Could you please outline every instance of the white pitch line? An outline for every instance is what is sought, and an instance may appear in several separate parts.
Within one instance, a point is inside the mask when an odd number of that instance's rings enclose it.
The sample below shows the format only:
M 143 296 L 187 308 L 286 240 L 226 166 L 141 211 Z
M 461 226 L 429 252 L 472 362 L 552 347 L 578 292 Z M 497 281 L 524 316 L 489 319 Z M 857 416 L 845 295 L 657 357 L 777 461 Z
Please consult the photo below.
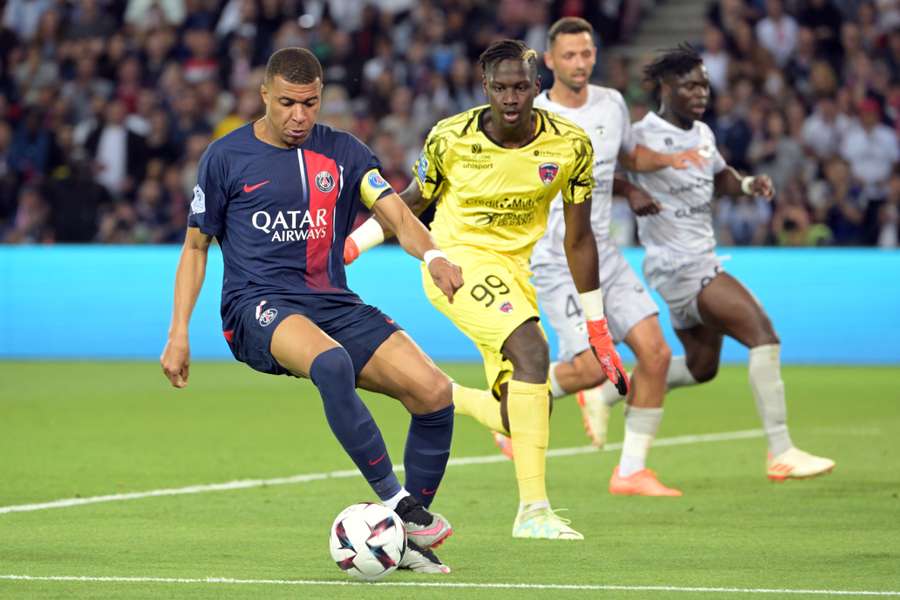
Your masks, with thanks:
M 209 484 L 201 484 L 177 488 L 171 488 L 79 498 L 70 498 L 38 503 L 15 505 L 0 507 L 0 515 L 19 512 L 27 512 L 109 502 L 133 500 L 145 498 L 183 495 L 305 483 L 327 479 L 338 479 L 359 476 L 359 471 L 351 469 L 267 479 L 251 479 Z M 761 429 L 719 433 L 678 436 L 654 440 L 654 446 L 673 446 L 712 442 L 737 440 L 761 437 L 764 433 Z M 508 462 L 508 458 L 498 453 L 492 455 L 456 458 L 449 461 L 448 466 L 462 466 L 503 462 Z M 547 451 L 547 457 L 563 457 L 598 452 L 598 448 L 591 446 L 582 446 L 556 449 Z M 621 443 L 607 444 L 602 451 L 613 451 L 621 449 Z M 394 471 L 403 472 L 403 465 L 397 465 Z
M 838 590 L 775 588 L 695 587 L 637 585 L 577 584 L 482 583 L 466 582 L 400 582 L 386 581 L 374 583 L 367 583 L 350 580 L 302 580 L 207 578 L 131 577 L 109 576 L 52 576 L 0 575 L 0 580 L 67 582 L 114 583 L 204 584 L 251 585 L 366 587 L 371 590 L 376 587 L 488 589 L 539 590 L 590 591 L 631 591 L 754 594 L 847 596 L 875 596 L 900 597 L 900 591 Z

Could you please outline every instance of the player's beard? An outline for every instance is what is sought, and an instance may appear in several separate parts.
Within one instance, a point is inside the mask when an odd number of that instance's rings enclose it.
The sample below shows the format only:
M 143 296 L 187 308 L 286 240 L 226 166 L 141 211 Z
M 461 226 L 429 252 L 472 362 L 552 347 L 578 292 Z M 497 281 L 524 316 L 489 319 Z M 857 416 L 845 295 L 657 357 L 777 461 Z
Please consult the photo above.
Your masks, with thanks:
M 578 81 L 570 77 L 560 77 L 561 82 L 571 91 L 575 93 L 579 93 L 587 87 L 588 83 L 589 75 L 584 73 L 584 77 L 583 81 Z

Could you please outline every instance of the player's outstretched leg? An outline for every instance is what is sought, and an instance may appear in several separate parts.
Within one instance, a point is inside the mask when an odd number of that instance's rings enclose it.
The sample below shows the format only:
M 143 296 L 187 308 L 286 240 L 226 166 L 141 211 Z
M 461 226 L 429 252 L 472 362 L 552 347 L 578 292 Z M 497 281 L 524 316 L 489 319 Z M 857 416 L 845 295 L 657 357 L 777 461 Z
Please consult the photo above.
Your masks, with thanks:
M 506 404 L 514 456 L 514 462 L 520 497 L 519 510 L 513 526 L 512 537 L 564 540 L 580 540 L 584 537 L 569 526 L 568 521 L 558 516 L 550 506 L 545 486 L 546 452 L 549 440 L 549 418 L 550 400 L 547 379 L 549 359 L 546 340 L 536 321 L 529 320 L 518 327 L 507 339 L 502 348 L 503 354 L 513 364 L 513 377 L 506 387 Z
M 296 375 L 309 377 L 320 392 L 327 421 L 336 437 L 381 500 L 389 500 L 402 490 L 392 466 L 382 435 L 370 413 L 356 392 L 355 387 L 356 376 L 352 360 L 347 351 L 309 319 L 294 313 L 280 322 L 273 333 L 270 346 L 272 357 L 287 370 Z
M 504 423 L 501 408 L 501 403 L 490 391 L 467 388 L 454 384 L 453 393 L 453 399 L 457 414 L 470 416 L 489 429 L 498 448 L 508 459 L 513 460 L 512 445 L 507 427 Z
M 326 416 L 333 433 L 382 501 L 389 501 L 401 492 L 401 486 L 396 476 L 381 433 L 367 408 L 355 391 L 355 374 L 351 358 L 343 347 L 335 347 L 320 354 L 313 360 L 310 370 L 310 378 L 319 390 L 322 398 Z
M 388 395 L 400 400 L 412 415 L 404 455 L 406 482 L 402 495 L 391 508 L 404 520 L 409 540 L 424 550 L 440 546 L 453 531 L 449 521 L 441 515 L 430 511 L 429 507 L 439 488 L 449 458 L 453 427 L 452 385 L 450 380 L 418 347 L 406 333 L 397 331 L 381 344 L 360 372 L 359 379 L 360 387 Z
M 456 414 L 460 414 L 470 416 L 492 431 L 507 435 L 509 433 L 503 422 L 500 403 L 489 390 L 483 390 L 464 387 L 453 383 L 453 402 Z
M 829 473 L 836 464 L 830 459 L 815 456 L 794 447 L 786 422 L 786 403 L 780 365 L 780 342 L 764 309 L 752 295 L 737 279 L 726 273 L 719 273 L 701 292 L 698 298 L 698 307 L 704 322 L 734 338 L 750 349 L 749 368 L 749 378 L 752 391 L 768 442 L 767 474 L 771 480 L 780 481 L 791 478 L 807 478 Z

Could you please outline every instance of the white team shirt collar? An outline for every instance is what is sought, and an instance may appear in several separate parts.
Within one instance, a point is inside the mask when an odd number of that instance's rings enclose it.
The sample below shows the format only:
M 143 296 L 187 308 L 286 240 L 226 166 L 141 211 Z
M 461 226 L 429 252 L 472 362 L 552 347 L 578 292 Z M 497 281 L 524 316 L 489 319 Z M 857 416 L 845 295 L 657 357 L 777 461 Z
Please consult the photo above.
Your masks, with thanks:
M 648 124 L 664 129 L 668 129 L 675 133 L 682 134 L 682 135 L 690 133 L 698 129 L 700 121 L 694 120 L 692 124 L 692 128 L 687 130 L 681 128 L 664 119 L 654 111 L 651 111 L 644 117 Z

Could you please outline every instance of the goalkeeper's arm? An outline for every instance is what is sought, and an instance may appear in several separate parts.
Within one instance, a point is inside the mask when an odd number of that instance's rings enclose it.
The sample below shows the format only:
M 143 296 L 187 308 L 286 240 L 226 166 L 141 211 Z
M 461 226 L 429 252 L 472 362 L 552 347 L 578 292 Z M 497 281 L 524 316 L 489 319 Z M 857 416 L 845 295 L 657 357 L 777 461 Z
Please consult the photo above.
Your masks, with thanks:
M 362 253 L 382 243 L 395 232 L 378 216 L 374 215 L 367 220 L 349 235 L 345 242 L 344 253 L 344 264 L 350 264 Z M 425 200 L 417 183 L 414 179 L 409 185 L 399 196 L 416 216 L 420 215 L 434 200 Z

